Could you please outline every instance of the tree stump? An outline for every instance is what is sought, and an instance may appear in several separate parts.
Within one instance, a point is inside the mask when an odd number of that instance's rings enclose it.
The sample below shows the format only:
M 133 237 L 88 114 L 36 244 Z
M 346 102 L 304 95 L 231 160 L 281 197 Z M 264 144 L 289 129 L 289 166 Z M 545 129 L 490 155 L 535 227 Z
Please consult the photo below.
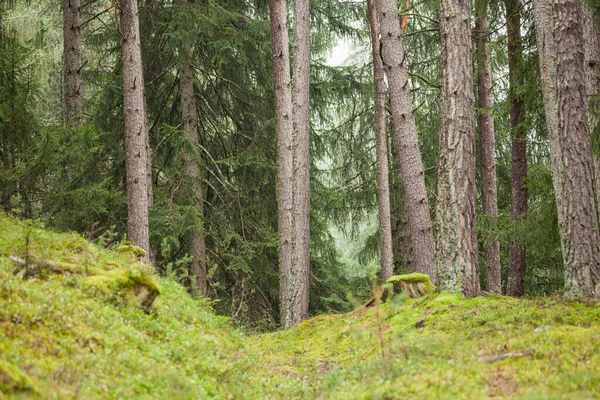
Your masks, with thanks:
M 418 273 L 410 273 L 412 274 L 397 275 L 393 276 L 386 281 L 386 283 L 391 285 L 392 290 L 384 290 L 381 295 L 381 303 L 385 302 L 394 295 L 403 292 L 407 292 L 411 298 L 418 298 L 434 292 L 436 291 L 436 287 L 432 284 L 429 275 Z M 376 303 L 376 298 L 373 298 L 364 305 L 368 308 L 374 306 Z
M 393 295 L 402 292 L 407 292 L 411 298 L 418 298 L 434 292 L 436 291 L 436 287 L 433 285 L 429 276 L 425 274 L 417 273 L 410 273 L 412 274 L 398 275 L 394 276 L 387 280 L 387 282 L 393 284 Z

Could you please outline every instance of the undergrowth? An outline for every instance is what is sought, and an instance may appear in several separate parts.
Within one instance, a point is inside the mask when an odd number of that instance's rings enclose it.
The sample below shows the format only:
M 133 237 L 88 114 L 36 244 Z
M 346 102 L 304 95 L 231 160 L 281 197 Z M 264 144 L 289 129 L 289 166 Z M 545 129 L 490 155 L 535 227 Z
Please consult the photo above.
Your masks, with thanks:
M 207 302 L 191 298 L 183 287 L 171 279 L 154 275 L 150 267 L 139 264 L 135 252 L 114 252 L 92 245 L 77 235 L 51 232 L 37 223 L 19 221 L 0 215 L 0 398 L 49 398 L 198 399 L 211 398 L 260 399 L 321 398 L 325 399 L 472 398 L 576 399 L 600 397 L 600 305 L 569 302 L 557 296 L 521 300 L 498 296 L 483 297 L 467 300 L 445 293 L 435 293 L 416 300 L 400 294 L 387 303 L 341 315 L 319 315 L 290 330 L 258 335 L 245 335 L 235 330 L 227 318 L 216 316 Z M 13 273 L 17 267 L 8 256 L 40 261 L 51 261 L 83 267 L 61 273 L 49 273 L 27 279 Z M 141 309 L 130 279 L 161 290 L 149 311 Z M 119 276 L 115 283 L 102 278 L 100 288 L 91 276 Z

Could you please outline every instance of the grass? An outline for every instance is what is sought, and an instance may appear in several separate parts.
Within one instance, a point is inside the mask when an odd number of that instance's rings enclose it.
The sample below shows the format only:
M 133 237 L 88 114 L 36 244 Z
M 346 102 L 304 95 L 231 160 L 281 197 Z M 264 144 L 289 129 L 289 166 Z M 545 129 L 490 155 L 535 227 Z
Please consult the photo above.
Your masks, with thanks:
M 0 215 L 0 398 L 109 398 L 188 399 L 207 398 L 264 399 L 322 399 L 468 398 L 579 399 L 600 397 L 600 308 L 599 304 L 570 302 L 556 296 L 521 300 L 496 295 L 467 300 L 445 293 L 435 293 L 416 300 L 399 294 L 386 304 L 367 309 L 361 307 L 346 315 L 319 315 L 290 330 L 258 335 L 243 335 L 231 326 L 227 318 L 216 316 L 206 301 L 193 300 L 175 280 L 154 276 L 151 269 L 138 263 L 135 249 L 121 248 L 119 253 L 93 246 L 77 235 L 51 232 L 37 223 L 19 221 Z M 15 266 L 7 256 L 59 262 L 72 267 L 60 273 L 49 272 L 26 280 L 14 275 Z M 140 285 L 160 291 L 149 314 L 141 309 L 137 291 Z M 488 362 L 496 356 L 525 352 L 526 356 Z

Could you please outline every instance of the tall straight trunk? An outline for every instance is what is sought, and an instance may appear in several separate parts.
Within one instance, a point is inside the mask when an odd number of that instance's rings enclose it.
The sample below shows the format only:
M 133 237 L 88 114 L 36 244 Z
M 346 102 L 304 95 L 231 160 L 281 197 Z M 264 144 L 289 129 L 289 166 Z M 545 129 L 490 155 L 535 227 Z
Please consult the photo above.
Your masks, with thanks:
M 292 249 L 293 179 L 294 173 L 293 158 L 293 118 L 289 46 L 286 0 L 270 0 L 270 24 L 272 43 L 274 78 L 274 90 L 276 125 L 277 147 L 277 191 L 278 213 L 280 287 L 280 311 L 281 325 L 285 327 L 290 305 L 290 300 L 288 287 L 292 266 Z
M 481 295 L 479 272 L 475 216 L 475 134 L 470 21 L 470 0 L 441 0 L 440 17 L 441 51 L 441 108 L 440 159 L 438 167 L 438 199 L 436 213 L 438 232 L 438 249 L 437 254 L 438 278 L 441 288 L 455 292 L 461 292 L 468 297 Z
M 199 149 L 198 130 L 198 119 L 194 83 L 194 73 L 191 48 L 191 39 L 185 38 L 181 50 L 180 83 L 184 135 L 194 149 Z M 190 250 L 192 261 L 189 271 L 196 281 L 193 289 L 203 296 L 207 295 L 206 249 L 204 228 L 201 224 L 193 234 Z M 195 152 L 186 154 L 184 161 L 184 170 L 193 183 L 192 192 L 196 209 L 200 218 L 203 219 L 204 209 L 204 193 L 199 158 L 194 156 Z M 182 4 L 187 5 L 189 0 L 179 0 Z
M 294 158 L 293 225 L 294 229 L 293 254 L 293 261 L 289 284 L 290 296 L 290 309 L 284 325 L 286 329 L 308 319 L 310 262 L 310 99 L 309 95 L 310 75 L 310 0 L 294 0 L 294 58 L 292 95 L 293 99 L 294 145 Z
M 600 139 L 600 129 L 599 125 L 600 119 L 600 13 L 592 8 L 587 1 L 583 1 L 582 6 L 584 49 L 585 60 L 584 65 L 586 73 L 586 88 L 588 100 L 588 118 L 593 146 L 597 146 Z M 600 220 L 600 187 L 600 155 L 594 154 L 596 200 L 599 213 L 598 219 Z
M 63 17 L 64 85 L 64 116 L 66 124 L 71 127 L 80 127 L 83 123 L 82 59 L 81 52 L 80 23 L 80 0 L 63 0 Z
M 562 162 L 561 150 L 558 133 L 558 101 L 556 89 L 557 85 L 556 67 L 557 59 L 557 48 L 554 33 L 554 21 L 552 0 L 533 0 L 533 10 L 536 33 L 536 40 L 539 58 L 539 64 L 542 87 L 546 126 L 549 143 L 549 151 L 551 163 L 553 185 L 554 189 L 557 208 L 558 226 L 562 228 L 565 224 L 564 220 L 565 214 L 563 195 L 563 178 L 564 168 Z
M 488 40 L 489 28 L 487 7 L 488 9 L 488 0 L 477 0 L 475 5 L 476 11 L 475 29 L 476 33 L 477 78 L 478 86 L 478 119 L 481 148 L 481 167 L 483 211 L 492 221 L 492 226 L 495 236 L 496 230 L 496 221 L 498 217 L 498 204 L 495 147 L 495 131 L 494 124 L 491 62 L 488 47 Z M 499 241 L 495 239 L 485 245 L 485 251 L 487 290 L 496 293 L 501 293 L 501 277 L 500 248 Z
M 375 103 L 375 116 L 377 151 L 378 185 L 379 227 L 381 247 L 381 255 L 382 277 L 383 281 L 387 281 L 393 274 L 394 269 L 392 245 L 391 213 L 390 206 L 389 171 L 389 159 L 387 131 L 387 121 L 385 105 L 386 101 L 385 85 L 383 64 L 380 55 L 379 28 L 377 18 L 377 12 L 374 0 L 367 0 L 368 15 L 370 27 L 370 34 L 373 59 Z
M 596 213 L 594 198 L 592 192 L 591 141 L 586 117 L 579 114 L 586 109 L 586 96 L 583 87 L 583 50 L 581 40 L 583 34 L 578 13 L 581 9 L 581 3 L 566 2 L 562 0 L 554 7 L 551 0 L 534 0 L 534 13 L 544 101 L 552 167 L 553 183 L 555 191 L 559 228 L 565 273 L 565 290 L 573 296 L 598 294 L 598 223 L 592 224 L 590 214 Z M 558 18 L 568 18 L 559 22 Z M 566 29 L 570 22 L 570 29 Z
M 410 233 L 411 247 L 415 271 L 429 275 L 435 283 L 437 275 L 436 270 L 433 233 L 418 137 L 415 121 L 412 112 L 411 93 L 398 13 L 396 0 L 377 0 L 377 6 L 381 31 L 382 51 L 382 61 L 388 78 L 390 94 L 390 103 L 392 116 L 395 148 L 404 190 L 407 207 L 407 216 Z
M 144 84 L 139 27 L 138 5 L 137 0 L 120 0 L 120 30 L 122 42 L 122 53 L 124 96 L 124 109 L 126 156 L 127 191 L 128 199 L 128 236 L 133 244 L 142 248 L 147 252 L 146 260 L 149 260 L 149 223 L 148 214 L 149 202 L 148 161 L 149 157 L 148 134 L 144 93 Z
M 587 97 L 585 85 L 583 37 L 581 10 L 581 0 L 557 0 L 555 12 L 557 48 L 557 83 L 559 128 L 558 132 L 564 169 L 563 193 L 566 216 L 564 220 L 565 224 L 561 228 L 561 236 L 563 243 L 563 256 L 566 271 L 565 282 L 566 292 L 572 296 L 600 297 L 600 236 L 594 191 L 592 150 L 587 112 Z
M 145 84 L 143 88 L 144 106 L 145 124 L 147 128 L 148 133 L 146 136 L 147 158 L 146 157 L 147 180 L 147 189 L 148 205 L 150 209 L 153 205 L 153 194 L 152 177 L 153 179 L 152 170 L 152 147 L 150 144 L 150 126 L 148 122 L 148 117 L 146 103 L 145 101 L 146 97 L 146 89 Z M 156 5 L 154 0 L 147 0 L 145 1 L 141 1 L 141 4 L 147 15 L 149 9 L 151 13 L 152 13 Z M 153 259 L 153 254 L 149 254 L 149 258 L 151 262 Z M 138 17 L 138 27 L 140 22 Z M 142 65 L 144 65 L 143 58 L 142 59 Z
M 523 72 L 520 67 L 522 60 L 522 45 L 520 28 L 521 24 L 520 12 L 521 5 L 519 0 L 505 0 L 508 37 L 508 48 L 510 91 L 509 97 L 511 106 L 510 111 L 512 147 L 512 198 L 511 209 L 513 220 L 517 222 L 522 219 L 527 210 L 527 155 L 526 134 L 523 124 L 523 100 L 521 87 Z M 526 248 L 516 240 L 512 240 L 510 244 L 510 264 L 508 280 L 508 294 L 512 296 L 521 296 L 525 295 Z

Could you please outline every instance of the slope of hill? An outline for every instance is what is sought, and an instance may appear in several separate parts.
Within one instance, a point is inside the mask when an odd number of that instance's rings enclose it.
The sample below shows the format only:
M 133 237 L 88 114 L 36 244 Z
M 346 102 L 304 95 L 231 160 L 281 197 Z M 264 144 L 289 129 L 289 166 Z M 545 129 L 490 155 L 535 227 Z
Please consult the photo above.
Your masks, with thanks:
M 233 329 L 227 318 L 216 316 L 206 302 L 195 300 L 174 280 L 153 275 L 151 268 L 137 263 L 137 248 L 122 245 L 110 251 L 91 244 L 76 234 L 55 233 L 36 223 L 0 216 L 0 398 L 173 399 L 235 398 L 240 399 L 338 398 L 383 399 L 406 398 L 600 398 L 600 305 L 564 301 L 560 297 L 520 300 L 497 296 L 464 300 L 444 292 L 415 300 L 398 295 L 389 303 L 343 315 L 323 315 L 311 319 L 288 331 L 246 336 Z
M 215 316 L 207 304 L 192 299 L 181 286 L 172 280 L 153 276 L 149 267 L 140 265 L 133 249 L 123 246 L 121 254 L 94 246 L 75 234 L 60 234 L 43 229 L 40 225 L 0 216 L 0 361 L 0 390 L 6 394 L 20 394 L 29 398 L 36 393 L 45 398 L 198 398 L 221 397 L 236 393 L 235 385 L 229 385 L 230 381 L 239 382 L 239 372 L 245 369 L 244 360 L 237 356 L 243 345 L 240 335 L 231 329 L 226 318 Z M 62 273 L 44 271 L 26 280 L 12 272 L 17 268 L 8 256 L 32 259 L 31 264 L 48 261 L 81 269 Z M 140 289 L 146 286 L 161 290 L 149 314 L 138 306 Z M 28 385 L 12 383 L 6 369 L 17 371 L 27 377 Z

